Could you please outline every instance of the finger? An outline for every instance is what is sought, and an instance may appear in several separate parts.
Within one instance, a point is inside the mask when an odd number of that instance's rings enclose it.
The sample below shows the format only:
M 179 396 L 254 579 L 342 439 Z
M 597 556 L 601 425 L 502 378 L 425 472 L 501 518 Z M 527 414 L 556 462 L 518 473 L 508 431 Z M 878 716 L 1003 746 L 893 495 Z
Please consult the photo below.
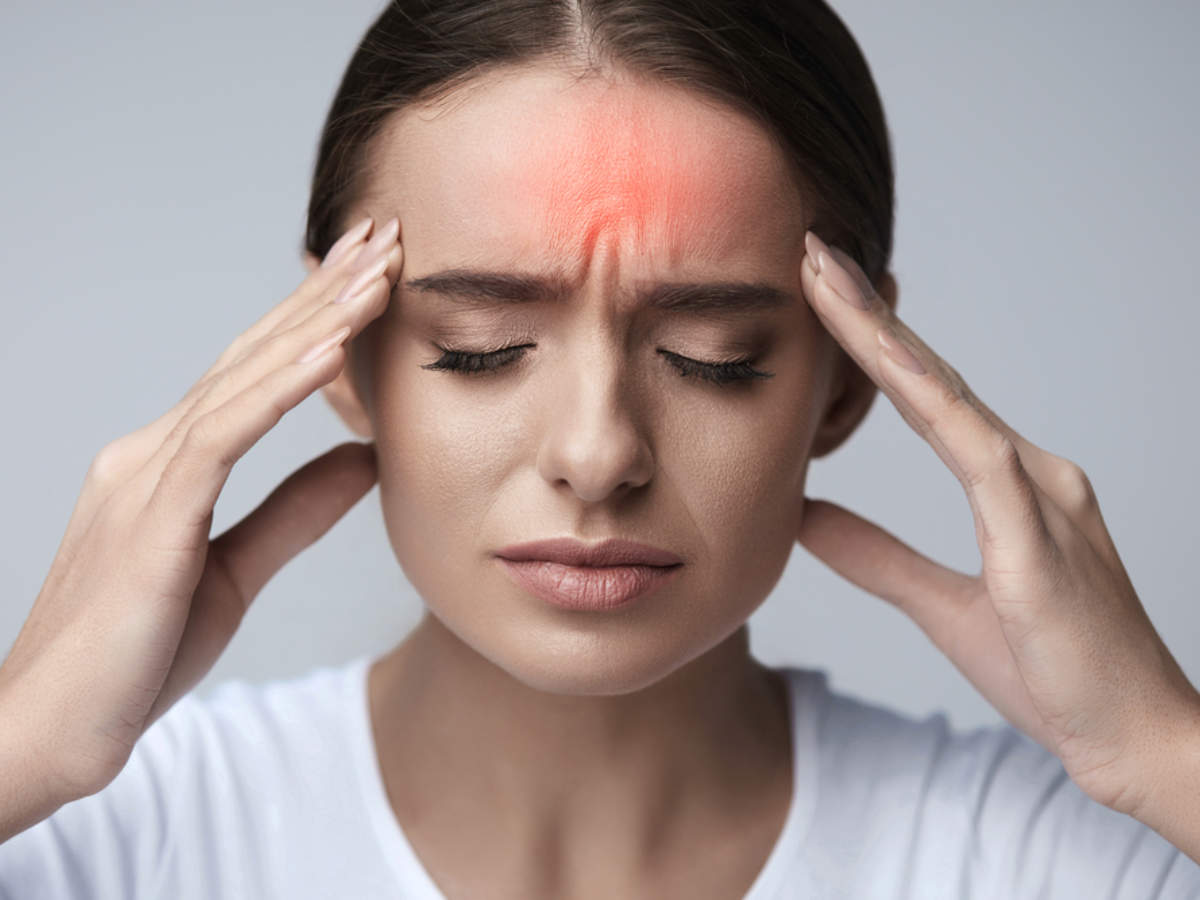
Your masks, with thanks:
M 804 498 L 804 515 L 797 538 L 802 545 L 843 577 L 872 594 L 890 602 L 919 626 L 929 639 L 1006 718 L 1049 749 L 1054 747 L 1040 716 L 1035 712 L 1026 686 L 978 577 L 956 572 L 929 559 L 877 525 L 832 502 Z
M 803 516 L 796 540 L 841 576 L 862 589 L 895 605 L 932 637 L 943 635 L 945 621 L 957 614 L 959 605 L 976 582 L 975 578 L 942 565 L 920 553 L 881 527 L 832 502 L 805 497 Z
M 213 509 L 234 464 L 291 409 L 320 386 L 332 380 L 343 368 L 346 357 L 343 341 L 349 336 L 349 325 L 339 331 L 325 340 L 331 346 L 324 354 L 308 362 L 295 361 L 285 364 L 216 408 L 197 418 L 186 430 L 178 447 L 157 473 L 149 468 L 137 475 L 137 490 L 146 495 L 143 517 L 155 543 L 175 549 L 207 545 Z
M 972 392 L 959 373 L 945 363 L 881 300 L 857 263 L 841 249 L 822 244 L 826 252 L 830 252 L 851 280 L 845 287 L 847 292 L 853 287 L 868 300 L 870 312 L 879 318 L 890 343 L 895 343 L 898 336 L 907 346 L 919 348 L 918 357 L 928 369 L 929 360 L 945 380 L 1015 446 L 1022 465 L 1033 483 L 1040 507 L 1050 520 L 1052 534 L 1060 534 L 1052 521 L 1062 517 L 1080 531 L 1111 568 L 1127 580 L 1127 575 L 1100 512 L 1098 500 L 1080 466 L 1032 443 L 1018 433 Z M 920 433 L 924 430 L 921 419 L 901 391 L 889 391 L 879 370 L 876 357 L 868 352 L 867 359 L 855 359 L 885 391 L 907 423 Z M 802 268 L 802 284 L 806 297 L 813 297 L 818 277 L 813 262 L 815 254 L 807 254 Z M 961 478 L 962 474 L 936 434 L 926 434 L 939 457 Z M 839 327 L 836 320 L 817 307 L 816 314 L 832 333 Z M 976 522 L 977 534 L 982 530 L 974 502 L 968 496 Z M 870 351 L 877 351 L 879 346 L 871 346 Z M 841 307 L 835 302 L 835 312 Z
M 868 312 L 887 328 L 886 337 L 893 343 L 900 342 L 910 348 L 921 348 L 916 357 L 928 368 L 929 359 L 942 371 L 942 377 L 950 380 L 995 428 L 1006 436 L 1015 446 L 1027 471 L 1039 485 L 1059 506 L 1063 505 L 1053 486 L 1060 480 L 1057 476 L 1066 460 L 1031 442 L 1013 428 L 972 392 L 956 371 L 937 356 L 878 296 L 874 287 L 853 258 L 840 248 L 827 245 L 813 233 L 813 251 L 806 253 L 805 264 L 802 268 L 802 282 L 807 297 L 811 297 L 818 275 L 815 263 L 817 254 L 821 249 L 832 255 L 844 275 L 849 275 L 850 282 L 840 282 L 845 290 L 839 293 L 849 293 L 852 285 L 869 304 Z M 912 410 L 903 399 L 892 397 L 902 412 Z M 837 323 L 826 319 L 819 310 L 818 315 L 832 332 Z M 864 366 L 873 377 L 876 373 Z M 865 361 L 858 359 L 860 366 Z
M 1044 565 L 1053 552 L 1053 543 L 1039 505 L 1037 489 L 1023 465 L 1017 435 L 976 399 L 961 377 L 900 322 L 873 290 L 868 295 L 863 286 L 866 278 L 845 254 L 836 255 L 810 231 L 805 241 L 810 259 L 819 262 L 820 277 L 804 276 L 811 289 L 805 294 L 830 333 L 903 413 L 906 420 L 929 443 L 959 480 L 976 512 L 981 550 L 991 548 L 998 556 L 985 555 L 985 562 L 1016 569 Z M 923 371 L 918 374 L 897 362 L 885 346 L 908 352 Z M 862 310 L 846 300 L 845 293 L 867 305 Z
M 398 218 L 393 217 L 380 228 L 369 241 L 351 249 L 343 262 L 335 264 L 334 268 L 344 273 L 344 277 L 340 282 L 336 281 L 309 303 L 297 305 L 289 309 L 281 309 L 282 314 L 271 330 L 275 332 L 290 328 L 307 317 L 312 311 L 337 295 L 343 285 L 356 277 L 381 253 L 389 252 L 389 248 L 399 240 L 400 224 Z
M 330 264 L 314 270 L 286 300 L 272 309 L 231 343 L 204 374 L 192 384 L 184 396 L 160 417 L 122 438 L 123 444 L 136 449 L 132 455 L 140 457 L 134 472 L 159 448 L 184 417 L 222 374 L 279 330 L 293 327 L 298 318 L 311 314 L 312 310 L 332 298 L 355 276 L 366 253 L 365 239 L 373 227 L 373 220 L 368 217 L 351 228 L 339 239 L 326 257 Z M 336 261 L 332 253 L 339 243 L 342 248 Z
M 372 216 L 367 216 L 351 227 L 330 247 L 322 261 L 319 268 L 328 269 L 339 263 L 349 250 L 364 240 L 373 226 L 373 220 Z
M 304 352 L 341 327 L 349 329 L 346 340 L 351 340 L 387 308 L 391 286 L 403 267 L 403 253 L 399 245 L 393 243 L 391 252 L 378 262 L 386 266 L 372 277 L 375 268 L 369 265 L 361 275 L 368 281 L 358 283 L 363 288 L 357 296 L 344 303 L 327 303 L 290 330 L 277 334 L 217 379 L 178 423 L 146 464 L 144 473 L 138 474 L 148 492 L 178 451 L 196 422 L 276 371 L 289 369 Z
M 374 444 L 347 442 L 311 461 L 284 480 L 258 507 L 214 541 L 213 551 L 221 561 L 238 593 L 248 601 L 257 595 L 265 585 L 287 562 L 314 543 L 345 515 L 376 482 L 377 468 Z
M 204 677 L 232 638 L 252 601 L 272 577 L 289 561 L 315 543 L 365 495 L 376 482 L 377 468 L 374 445 L 349 442 L 338 446 L 304 465 L 281 483 L 258 507 L 212 542 L 206 568 L 195 593 L 179 646 L 161 691 L 149 713 L 147 727 Z
M 239 358 L 245 351 L 282 327 L 298 312 L 308 310 L 338 289 L 353 273 L 359 260 L 367 258 L 368 237 L 374 229 L 374 219 L 366 217 L 347 230 L 333 245 L 320 266 L 306 277 L 292 294 L 282 302 L 274 306 L 230 345 L 218 360 L 214 369 Z
M 363 251 L 360 264 L 355 266 L 314 305 L 300 310 L 286 323 L 280 323 L 274 332 L 249 349 L 242 358 L 208 380 L 199 391 L 189 408 L 174 412 L 174 421 L 168 434 L 160 438 L 156 456 L 169 458 L 193 420 L 223 402 L 270 370 L 291 361 L 298 351 L 344 324 L 352 326 L 351 339 L 386 308 L 389 295 L 388 287 L 401 271 L 403 264 L 402 249 L 395 242 L 395 227 L 381 231 Z M 355 295 L 343 303 L 349 293 Z
M 354 284 L 363 272 L 370 268 L 396 242 L 399 231 L 399 220 L 393 217 L 365 243 L 361 237 L 347 242 L 339 260 L 334 261 L 327 255 L 328 267 L 323 263 L 310 277 L 315 276 L 311 286 L 305 281 L 303 288 L 282 304 L 276 307 L 262 320 L 238 338 L 222 357 L 225 361 L 224 369 L 228 369 L 257 350 L 261 345 L 281 332 L 291 329 L 344 292 L 348 284 Z M 339 240 L 355 236 L 353 229 Z M 362 221 L 357 228 L 361 231 Z

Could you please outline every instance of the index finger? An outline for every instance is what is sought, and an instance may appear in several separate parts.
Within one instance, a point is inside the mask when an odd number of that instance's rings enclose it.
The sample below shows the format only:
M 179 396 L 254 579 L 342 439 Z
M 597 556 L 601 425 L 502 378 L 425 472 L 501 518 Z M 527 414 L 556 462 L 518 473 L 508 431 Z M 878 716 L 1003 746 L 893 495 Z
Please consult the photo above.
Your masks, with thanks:
M 975 512 L 980 539 L 1010 550 L 1027 563 L 1045 553 L 1049 533 L 1042 515 L 1037 487 L 1024 468 L 1025 453 L 1035 456 L 1043 451 L 1024 440 L 974 395 L 961 376 L 903 324 L 870 284 L 862 270 L 845 251 L 831 248 L 810 231 L 806 237 L 806 258 L 801 278 L 805 296 L 829 332 L 894 404 L 908 423 L 929 443 L 962 485 Z M 892 353 L 916 362 L 918 371 L 908 368 Z

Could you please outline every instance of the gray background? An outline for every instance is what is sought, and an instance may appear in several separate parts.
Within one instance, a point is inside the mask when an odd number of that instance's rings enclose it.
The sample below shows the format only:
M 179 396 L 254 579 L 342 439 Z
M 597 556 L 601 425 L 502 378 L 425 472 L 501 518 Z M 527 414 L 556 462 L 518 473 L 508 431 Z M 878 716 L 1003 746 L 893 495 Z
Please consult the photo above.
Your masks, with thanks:
M 1196 248 L 1200 241 L 1200 119 L 1195 100 L 1200 7 L 1190 4 L 1066 3 L 888 3 L 834 0 L 871 63 L 889 118 L 897 161 L 898 213 L 894 268 L 901 286 L 901 315 L 1004 419 L 1033 442 L 1082 464 L 1097 490 L 1110 531 L 1150 616 L 1194 683 L 1200 683 L 1200 615 L 1193 571 L 1200 486 L 1195 475 Z M 0 169 L 0 251 L 5 295 L 0 364 L 8 406 L 0 455 L 4 492 L 0 649 L 6 654 L 47 574 L 92 456 L 107 442 L 152 420 L 174 404 L 237 334 L 293 290 L 304 274 L 299 255 L 308 180 L 323 117 L 349 55 L 381 5 L 378 0 L 272 3 L 126 3 L 117 8 L 7 0 L 0 12 L 0 74 L 4 164 Z M 226 652 L 197 690 L 203 696 L 229 677 L 268 680 L 389 648 L 418 620 L 422 605 L 396 564 L 382 526 L 377 487 L 318 543 L 283 569 L 261 593 Z M 825 668 L 835 688 L 917 716 L 945 709 L 956 728 L 1001 722 L 999 715 L 900 611 L 847 583 L 797 545 L 780 584 L 751 620 L 752 647 L 763 661 Z M 973 573 L 980 567 L 970 512 L 959 483 L 881 394 L 856 436 L 831 458 L 813 462 L 808 491 L 862 513 L 942 563 Z M 310 397 L 239 461 L 215 510 L 214 534 L 246 515 L 288 473 L 349 435 L 320 397 Z

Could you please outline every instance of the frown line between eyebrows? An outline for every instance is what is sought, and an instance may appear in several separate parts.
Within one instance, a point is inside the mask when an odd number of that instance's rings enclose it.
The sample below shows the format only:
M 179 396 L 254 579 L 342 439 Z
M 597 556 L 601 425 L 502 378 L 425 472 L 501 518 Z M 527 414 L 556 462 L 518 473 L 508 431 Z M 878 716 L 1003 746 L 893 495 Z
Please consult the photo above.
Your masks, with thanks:
M 411 291 L 437 295 L 456 302 L 488 305 L 495 304 L 545 302 L 568 302 L 574 289 L 562 278 L 509 272 L 455 268 L 402 282 L 403 287 Z M 696 283 L 665 282 L 639 286 L 636 295 L 638 306 L 663 311 L 687 313 L 749 313 L 776 310 L 797 303 L 795 294 L 764 282 L 725 281 Z

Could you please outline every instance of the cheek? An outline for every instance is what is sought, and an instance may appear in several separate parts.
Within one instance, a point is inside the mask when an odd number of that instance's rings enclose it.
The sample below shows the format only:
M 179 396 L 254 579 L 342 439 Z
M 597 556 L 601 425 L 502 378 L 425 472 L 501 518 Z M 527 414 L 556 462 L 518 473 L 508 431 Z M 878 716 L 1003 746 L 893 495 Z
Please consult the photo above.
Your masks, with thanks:
M 468 394 L 448 392 L 439 382 L 446 377 L 419 369 L 425 358 L 401 342 L 394 342 L 380 358 L 375 370 L 376 405 L 375 418 L 382 512 L 395 556 L 417 591 L 427 598 L 439 596 L 451 587 L 440 582 L 463 568 L 447 562 L 466 562 L 469 554 L 480 549 L 477 544 L 481 526 L 502 482 L 497 460 L 505 453 L 503 437 L 495 431 L 493 419 L 480 404 L 462 403 Z
M 673 457 L 659 460 L 661 467 L 686 495 L 684 503 L 692 512 L 708 550 L 717 552 L 735 547 L 744 555 L 772 543 L 790 545 L 792 535 L 786 534 L 794 511 L 797 486 L 802 483 L 813 426 L 808 392 L 798 388 L 794 391 L 780 392 L 764 404 L 748 404 L 741 414 L 731 404 L 712 409 L 707 416 L 697 410 L 681 424 L 680 439 L 672 441 Z
M 464 507 L 475 502 L 481 492 L 496 488 L 496 460 L 505 453 L 504 417 L 497 417 L 489 402 L 453 383 L 459 379 L 449 373 L 433 372 L 420 368 L 437 357 L 427 340 L 410 329 L 400 327 L 397 316 L 388 313 L 376 344 L 372 379 L 377 395 L 374 413 L 381 447 L 381 487 L 388 482 L 397 499 L 425 508 L 444 507 L 449 515 L 460 517 Z
M 798 329 L 780 340 L 760 367 L 775 372 L 774 377 L 739 396 L 735 390 L 726 398 L 721 390 L 687 393 L 685 402 L 671 403 L 662 410 L 663 420 L 671 423 L 673 456 L 672 465 L 688 476 L 681 483 L 696 495 L 691 505 L 724 530 L 744 535 L 743 541 L 753 541 L 758 523 L 774 524 L 782 513 L 790 512 L 794 493 L 806 469 L 810 448 L 824 401 L 824 366 L 810 334 Z
M 815 358 L 796 346 L 765 367 L 777 373 L 759 401 L 695 404 L 688 414 L 674 417 L 681 438 L 672 442 L 672 457 L 660 459 L 660 475 L 665 475 L 690 516 L 714 586 L 713 596 L 747 614 L 768 594 L 780 576 L 795 543 L 796 528 L 811 445 L 823 399 L 820 367 L 785 362 Z

